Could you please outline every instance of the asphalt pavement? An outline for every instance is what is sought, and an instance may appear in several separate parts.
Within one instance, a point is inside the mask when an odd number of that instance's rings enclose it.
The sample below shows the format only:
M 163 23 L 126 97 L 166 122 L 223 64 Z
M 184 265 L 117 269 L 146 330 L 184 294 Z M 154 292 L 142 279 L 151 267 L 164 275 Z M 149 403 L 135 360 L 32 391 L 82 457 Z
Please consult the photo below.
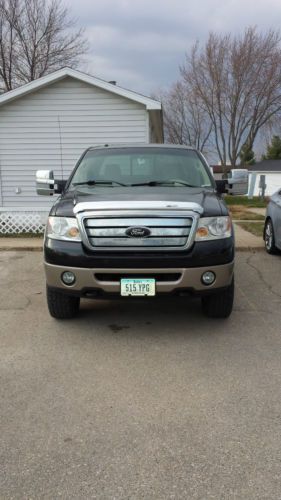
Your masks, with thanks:
M 83 302 L 80 317 L 69 321 L 56 321 L 49 316 L 46 306 L 41 252 L 0 252 L 0 350 L 1 354 L 0 457 L 0 500 L 76 499 L 100 499 L 279 500 L 281 496 L 281 279 L 281 256 L 270 256 L 263 251 L 237 253 L 236 268 L 236 294 L 233 315 L 227 320 L 213 320 L 202 317 L 199 300 L 176 299 L 121 302 Z

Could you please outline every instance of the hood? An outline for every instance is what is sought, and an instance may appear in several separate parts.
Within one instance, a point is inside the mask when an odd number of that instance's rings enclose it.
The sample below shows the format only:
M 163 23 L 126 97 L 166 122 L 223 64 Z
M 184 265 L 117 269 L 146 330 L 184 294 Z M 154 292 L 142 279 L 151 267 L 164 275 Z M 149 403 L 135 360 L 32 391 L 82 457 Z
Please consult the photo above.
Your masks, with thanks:
M 227 207 L 215 191 L 181 187 L 152 187 L 146 186 L 129 188 L 117 187 L 98 187 L 84 187 L 67 192 L 58 199 L 52 208 L 51 215 L 74 217 L 74 208 L 79 204 L 87 203 L 87 210 L 91 209 L 91 202 L 93 205 L 93 209 L 101 208 L 103 203 L 105 207 L 117 208 L 121 208 L 131 202 L 134 203 L 135 208 L 145 208 L 146 203 L 151 208 L 178 208 L 192 210 L 192 204 L 199 205 L 200 209 L 196 210 L 194 205 L 193 210 L 201 212 L 202 216 L 213 216 L 228 215 Z M 185 206 L 190 203 L 190 207 Z

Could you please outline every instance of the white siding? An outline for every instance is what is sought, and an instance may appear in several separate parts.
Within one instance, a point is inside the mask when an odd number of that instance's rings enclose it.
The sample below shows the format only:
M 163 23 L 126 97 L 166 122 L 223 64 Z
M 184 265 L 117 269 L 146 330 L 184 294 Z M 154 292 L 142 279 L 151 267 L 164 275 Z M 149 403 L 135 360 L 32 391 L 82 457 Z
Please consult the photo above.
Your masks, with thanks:
M 43 207 L 50 206 L 52 199 L 36 195 L 35 186 L 35 173 L 37 169 L 45 169 L 54 170 L 56 177 L 66 179 L 83 151 L 91 145 L 124 142 L 147 142 L 149 134 L 149 118 L 145 106 L 68 77 L 61 81 L 4 105 L 0 109 L 0 206 L 9 207 Z M 20 188 L 20 193 L 16 195 L 16 188 Z
M 265 195 L 270 196 L 274 193 L 281 188 L 281 173 L 275 172 L 251 172 L 249 175 L 249 192 L 252 188 L 251 195 L 254 196 L 259 196 L 260 192 L 259 184 L 261 175 L 265 175 L 266 179 L 265 181 L 266 185 Z M 253 176 L 253 181 L 251 180 Z

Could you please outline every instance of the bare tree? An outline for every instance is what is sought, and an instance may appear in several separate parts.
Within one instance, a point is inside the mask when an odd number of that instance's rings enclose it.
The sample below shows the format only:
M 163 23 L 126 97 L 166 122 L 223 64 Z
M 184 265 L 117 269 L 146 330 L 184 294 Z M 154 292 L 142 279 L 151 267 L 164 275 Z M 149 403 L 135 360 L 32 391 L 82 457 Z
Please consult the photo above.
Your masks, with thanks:
M 60 0 L 0 0 L 0 74 L 3 91 L 10 90 L 19 85 L 33 80 L 64 66 L 76 67 L 79 63 L 80 56 L 85 53 L 87 46 L 81 29 L 75 31 L 75 23 L 69 16 L 68 9 L 61 4 Z
M 222 36 L 211 33 L 206 44 L 202 49 L 197 43 L 192 49 L 181 69 L 181 76 L 186 85 L 191 88 L 201 106 L 207 113 L 213 125 L 213 132 L 217 150 L 221 163 L 225 166 L 229 158 L 232 167 L 236 165 L 242 146 L 246 143 L 251 150 L 259 131 L 281 108 L 281 62 L 280 33 L 269 29 L 265 34 L 259 34 L 256 28 L 251 27 L 245 30 L 243 36 L 233 37 L 229 35 Z
M 3 91 L 11 90 L 15 83 L 15 77 L 13 69 L 14 64 L 17 58 L 17 52 L 18 50 L 16 40 L 16 34 L 14 26 L 19 13 L 18 6 L 18 0 L 11 0 L 9 3 L 3 0 L 1 0 L 0 3 L 0 89 Z
M 194 147 L 203 152 L 208 151 L 209 142 L 212 129 L 212 124 L 207 114 L 198 101 L 196 97 L 183 81 L 177 81 L 169 91 L 161 94 L 161 99 L 163 103 L 164 115 L 164 120 L 165 138 L 167 142 L 179 144 L 186 144 Z

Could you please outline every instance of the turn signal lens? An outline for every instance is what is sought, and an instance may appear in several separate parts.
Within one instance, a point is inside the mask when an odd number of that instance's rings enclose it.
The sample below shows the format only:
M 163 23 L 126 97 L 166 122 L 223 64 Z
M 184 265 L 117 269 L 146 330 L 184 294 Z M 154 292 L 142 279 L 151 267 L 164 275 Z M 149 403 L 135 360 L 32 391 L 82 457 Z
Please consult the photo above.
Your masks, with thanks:
M 199 227 L 196 233 L 196 236 L 199 238 L 203 238 L 208 237 L 208 235 L 209 231 L 208 231 L 207 227 Z
M 79 231 L 77 227 L 72 227 L 67 231 L 67 235 L 71 237 L 72 238 L 74 238 L 78 236 L 79 235 Z

